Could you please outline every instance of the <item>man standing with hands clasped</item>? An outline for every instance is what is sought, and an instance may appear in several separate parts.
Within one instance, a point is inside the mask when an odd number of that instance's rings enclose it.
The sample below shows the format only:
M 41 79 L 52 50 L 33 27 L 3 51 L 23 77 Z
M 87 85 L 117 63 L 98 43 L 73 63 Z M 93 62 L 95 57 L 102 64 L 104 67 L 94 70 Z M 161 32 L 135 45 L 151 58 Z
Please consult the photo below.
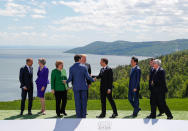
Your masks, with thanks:
M 138 113 L 141 109 L 139 107 L 139 97 L 140 83 L 141 71 L 138 65 L 138 59 L 136 57 L 132 57 L 131 62 L 131 64 L 132 68 L 130 73 L 129 88 L 128 99 L 132 106 L 133 106 L 134 110 L 132 116 L 133 118 L 137 117 Z
M 20 69 L 20 73 L 19 77 L 20 83 L 21 84 L 20 87 L 22 89 L 21 98 L 22 96 L 21 101 L 21 111 L 20 115 L 24 115 L 23 114 L 25 107 L 25 101 L 28 93 L 28 115 L 32 115 L 31 109 L 32 109 L 33 93 L 33 69 L 32 64 L 33 66 L 33 60 L 32 58 L 28 58 L 27 60 L 26 58 L 26 65 Z
M 107 97 L 110 103 L 113 110 L 113 114 L 112 114 L 111 118 L 114 118 L 118 116 L 116 105 L 113 99 L 112 95 L 113 79 L 113 74 L 112 70 L 108 65 L 108 59 L 104 58 L 102 58 L 100 63 L 102 67 L 98 76 L 96 76 L 97 79 L 101 79 L 100 88 L 100 96 L 101 100 L 102 112 L 99 116 L 96 117 L 99 118 L 104 118 L 106 115 L 106 97 Z
M 153 84 L 152 83 L 153 77 L 155 73 L 154 62 L 154 58 L 151 58 L 150 61 L 150 68 L 149 81 L 149 87 L 150 93 L 152 90 Z M 157 106 L 159 110 L 159 114 L 156 116 L 162 116 L 164 112 L 164 111 L 158 104 L 157 102 Z M 152 103 L 151 97 L 150 95 L 150 106 L 152 105 L 151 101 Z
M 157 59 L 153 61 L 154 63 L 154 69 L 155 69 L 151 82 L 152 87 L 151 90 L 151 99 L 150 97 L 151 103 L 151 114 L 146 118 L 155 119 L 156 117 L 156 108 L 157 106 L 163 110 L 167 116 L 167 119 L 173 119 L 172 113 L 171 112 L 166 103 L 165 96 L 165 95 L 168 91 L 166 84 L 165 72 L 163 68 L 161 66 L 161 60 Z

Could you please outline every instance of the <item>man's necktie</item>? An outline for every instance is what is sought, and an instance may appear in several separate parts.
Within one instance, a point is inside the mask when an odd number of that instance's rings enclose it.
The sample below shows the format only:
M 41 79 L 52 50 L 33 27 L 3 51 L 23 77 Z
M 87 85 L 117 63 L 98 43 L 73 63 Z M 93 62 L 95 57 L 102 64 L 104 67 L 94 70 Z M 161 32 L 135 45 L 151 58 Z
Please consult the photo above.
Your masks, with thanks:
M 32 67 L 29 67 L 29 71 L 31 75 L 32 72 Z

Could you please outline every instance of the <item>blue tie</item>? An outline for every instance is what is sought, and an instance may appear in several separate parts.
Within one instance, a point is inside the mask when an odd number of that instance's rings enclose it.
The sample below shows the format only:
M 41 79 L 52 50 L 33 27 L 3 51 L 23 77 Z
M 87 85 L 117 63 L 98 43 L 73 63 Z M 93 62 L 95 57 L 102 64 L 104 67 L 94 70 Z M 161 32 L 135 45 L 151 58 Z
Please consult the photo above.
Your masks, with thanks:
M 134 69 L 132 67 L 131 70 L 130 75 L 131 75 Z

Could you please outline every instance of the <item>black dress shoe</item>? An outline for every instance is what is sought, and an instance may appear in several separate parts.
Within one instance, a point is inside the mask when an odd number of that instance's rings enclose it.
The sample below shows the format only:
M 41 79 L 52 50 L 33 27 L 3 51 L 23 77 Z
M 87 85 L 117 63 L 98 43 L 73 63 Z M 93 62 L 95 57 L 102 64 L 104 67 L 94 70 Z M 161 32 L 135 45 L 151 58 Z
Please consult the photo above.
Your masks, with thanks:
M 61 118 L 61 115 L 57 115 L 57 118 Z
M 113 113 L 111 117 L 109 118 L 115 118 L 119 115 L 117 113 Z
M 67 116 L 67 113 L 65 112 L 61 113 L 66 116 Z
M 163 113 L 160 113 L 156 116 L 159 117 L 163 115 Z
M 141 108 L 139 108 L 137 113 L 135 113 L 133 112 L 132 118 L 136 118 L 138 115 L 138 114 L 141 110 Z
M 133 113 L 132 118 L 136 118 L 138 114 L 134 114 Z
M 96 116 L 96 118 L 104 118 L 106 116 L 103 114 L 98 115 L 100 116 Z
M 21 111 L 20 114 L 21 117 L 23 115 L 23 111 Z
M 33 114 L 31 112 L 27 112 L 29 113 L 27 114 L 31 116 Z
M 171 116 L 166 118 L 169 120 L 173 119 L 173 116 Z
M 150 115 L 145 118 L 149 119 L 156 119 L 156 117 Z

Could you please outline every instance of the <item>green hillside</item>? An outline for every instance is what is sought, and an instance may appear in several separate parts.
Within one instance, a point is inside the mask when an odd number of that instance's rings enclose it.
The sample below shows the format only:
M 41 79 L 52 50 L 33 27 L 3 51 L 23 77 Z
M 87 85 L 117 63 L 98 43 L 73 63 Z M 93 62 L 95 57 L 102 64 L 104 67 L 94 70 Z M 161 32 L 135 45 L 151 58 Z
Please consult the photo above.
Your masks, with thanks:
M 134 55 L 139 56 L 158 56 L 162 55 L 169 54 L 175 51 L 180 51 L 186 49 L 188 49 L 188 39 L 176 39 L 178 40 L 166 41 L 160 41 L 142 42 L 133 42 L 123 41 L 107 42 L 97 41 L 83 47 L 81 47 L 66 51 L 66 53 L 71 53 L 80 54 L 84 53 L 85 54 L 91 54 L 110 55 L 125 55 L 130 56 Z
M 162 66 L 165 70 L 166 72 L 167 86 L 169 91 L 167 95 L 168 98 L 183 98 L 188 97 L 188 50 L 185 50 L 162 56 L 158 57 L 162 60 Z M 128 95 L 129 76 L 131 67 L 126 65 L 127 66 L 120 66 L 114 69 L 113 68 L 114 76 L 114 82 L 113 97 L 116 99 L 127 99 Z M 145 60 L 139 61 L 139 65 L 142 73 L 140 86 L 141 86 L 140 94 L 140 98 L 149 98 L 150 94 L 148 87 L 149 75 L 149 68 L 150 70 L 149 63 L 149 59 Z M 100 82 L 98 81 L 94 82 L 89 90 L 89 99 L 91 100 L 100 99 L 100 92 L 99 94 L 100 88 Z M 73 91 L 69 89 L 68 94 L 68 98 L 69 100 L 73 100 Z M 47 93 L 45 97 L 46 97 L 47 100 L 55 99 L 53 95 L 51 93 Z
M 157 57 L 162 60 L 162 66 L 166 72 L 166 74 L 167 86 L 169 91 L 167 95 L 170 98 L 181 98 L 188 97 L 188 50 L 186 50 L 182 51 L 176 52 L 168 55 Z M 116 98 L 122 98 L 127 97 L 128 85 L 129 79 L 129 75 L 131 67 L 129 66 L 120 66 L 114 69 L 114 76 L 115 80 L 114 84 L 115 88 L 115 93 L 114 94 Z M 142 73 L 141 80 L 141 84 L 140 97 L 144 97 L 149 98 L 148 82 L 149 80 L 149 59 L 138 62 Z

